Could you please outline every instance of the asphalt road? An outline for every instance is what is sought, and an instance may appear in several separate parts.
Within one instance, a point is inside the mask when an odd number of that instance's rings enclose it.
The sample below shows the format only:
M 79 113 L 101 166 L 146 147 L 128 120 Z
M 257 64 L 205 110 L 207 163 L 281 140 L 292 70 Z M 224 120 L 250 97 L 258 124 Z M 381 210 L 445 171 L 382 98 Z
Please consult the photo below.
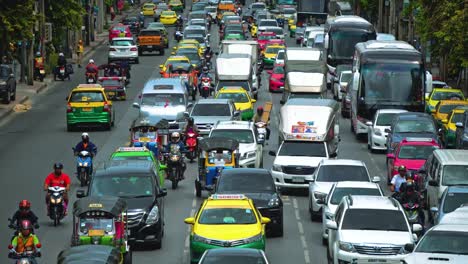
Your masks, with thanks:
M 2 241 L 0 245 L 4 253 L 0 258 L 0 263 L 10 263 L 7 257 L 7 246 L 12 233 L 7 227 L 7 220 L 17 208 L 19 200 L 24 199 L 32 200 L 32 207 L 39 217 L 41 228 L 36 231 L 43 245 L 43 256 L 38 263 L 55 263 L 57 254 L 64 248 L 69 247 L 72 230 L 72 219 L 69 215 L 60 226 L 54 227 L 46 215 L 46 208 L 42 189 L 44 177 L 52 171 L 53 162 L 63 162 L 67 173 L 72 177 L 73 182 L 71 200 L 71 205 L 75 200 L 75 194 L 80 185 L 74 175 L 75 161 L 71 149 L 80 139 L 81 132 L 66 132 L 65 99 L 71 89 L 84 81 L 84 69 L 76 69 L 72 80 L 59 83 L 48 91 L 34 99 L 32 109 L 25 113 L 14 114 L 0 125 L 0 166 L 1 170 L 0 185 L 4 188 L 0 193 L 0 213 L 4 219 L 0 234 Z M 326 250 L 321 244 L 321 223 L 311 222 L 308 211 L 307 190 L 283 194 L 284 208 L 284 237 L 268 239 L 266 252 L 272 264 L 293 263 L 326 263 Z M 197 172 L 196 163 L 188 165 L 185 181 L 181 182 L 178 189 L 174 191 L 170 190 L 166 198 L 165 235 L 161 250 L 139 250 L 133 254 L 134 263 L 158 263 L 173 264 L 188 263 L 188 226 L 183 223 L 183 219 L 194 214 L 203 199 L 195 199 L 193 182 Z M 144 83 L 152 76 L 159 77 L 159 64 L 163 63 L 167 56 L 145 55 L 140 58 L 140 64 L 133 66 L 131 83 L 128 90 L 127 101 L 115 103 L 116 115 L 115 127 L 110 131 L 89 131 L 91 139 L 99 148 L 96 162 L 106 160 L 117 147 L 125 145 L 128 141 L 129 135 L 128 129 L 131 122 L 137 115 L 137 110 L 131 107 L 132 102 L 142 88 Z M 381 176 L 383 189 L 387 189 L 385 178 L 385 156 L 381 154 L 370 154 L 364 142 L 358 142 L 350 131 L 349 119 L 341 118 L 340 123 L 341 144 L 338 158 L 360 159 L 366 163 L 372 176 Z M 264 167 L 270 170 L 273 158 L 267 155 L 268 151 L 277 149 L 277 116 L 279 109 L 280 95 L 268 93 L 268 82 L 265 72 L 257 105 L 270 101 L 274 101 L 271 142 L 264 149 Z M 105 63 L 107 58 L 107 45 L 98 49 L 93 58 L 98 63 Z M 212 41 L 216 43 L 217 33 L 215 25 L 212 30 Z M 295 46 L 294 41 L 288 38 L 288 45 Z

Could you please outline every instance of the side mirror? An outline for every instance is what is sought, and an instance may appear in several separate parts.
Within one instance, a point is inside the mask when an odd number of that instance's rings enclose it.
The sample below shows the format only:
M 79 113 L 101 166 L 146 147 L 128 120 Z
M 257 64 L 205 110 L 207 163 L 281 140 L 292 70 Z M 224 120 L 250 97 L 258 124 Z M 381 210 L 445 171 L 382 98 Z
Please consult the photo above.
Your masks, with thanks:
M 437 207 L 432 207 L 431 206 L 430 211 L 435 214 L 435 213 L 439 213 L 437 212 L 439 211 Z
M 461 122 L 457 122 L 456 125 L 457 128 L 464 128 L 463 123 Z
M 387 154 L 387 159 L 395 159 L 395 157 L 394 153 L 391 153 Z
M 373 126 L 373 123 L 371 121 L 367 121 L 365 124 L 368 126 Z
M 283 104 L 281 105 L 285 104 L 285 100 L 281 99 L 280 102 L 280 104 Z
M 76 195 L 77 198 L 82 198 L 86 196 L 85 193 L 85 191 L 83 190 L 77 190 Z
M 429 180 L 428 184 L 429 186 L 438 187 L 439 185 L 437 181 L 435 180 Z
M 374 176 L 372 179 L 372 182 L 375 183 L 379 183 L 381 180 L 382 179 L 378 176 Z
M 445 124 L 449 123 L 448 122 L 448 119 L 443 119 L 441 122 Z
M 328 229 L 335 230 L 337 229 L 337 223 L 334 221 L 327 221 L 326 226 Z
M 136 102 L 132 104 L 133 107 L 139 109 L 140 109 L 140 107 L 139 103 L 136 103 Z
M 220 52 L 215 52 L 215 56 L 216 54 L 218 57 L 219 53 Z
M 405 244 L 404 248 L 406 252 L 413 252 L 415 246 L 413 245 L 415 244 L 409 243 L 407 244 Z
M 195 224 L 195 218 L 194 217 L 190 217 L 185 219 L 184 218 L 184 222 L 187 224 L 191 224 L 191 225 Z
M 255 99 L 251 99 L 251 103 L 256 103 L 257 100 Z
M 413 232 L 418 232 L 422 231 L 423 228 L 422 227 L 420 224 L 413 224 L 412 229 Z
M 261 223 L 263 224 L 267 224 L 271 222 L 271 219 L 266 217 L 261 217 Z
M 317 204 L 322 205 L 326 204 L 325 203 L 325 198 L 322 197 L 317 200 Z
M 163 188 L 164 189 L 161 189 L 157 196 L 158 197 L 163 197 L 167 196 L 167 189 Z
M 391 133 L 391 129 L 387 128 L 383 131 L 386 133 Z
M 188 103 L 187 106 L 187 108 L 189 108 L 193 106 L 193 103 Z
M 276 156 L 276 152 L 271 150 L 267 153 L 271 156 Z

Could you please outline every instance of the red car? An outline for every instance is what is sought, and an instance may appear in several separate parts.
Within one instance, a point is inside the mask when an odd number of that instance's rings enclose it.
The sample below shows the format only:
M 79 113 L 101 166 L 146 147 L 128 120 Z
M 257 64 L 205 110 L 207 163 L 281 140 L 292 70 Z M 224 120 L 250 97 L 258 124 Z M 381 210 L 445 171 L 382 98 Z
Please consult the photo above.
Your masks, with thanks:
M 434 139 L 430 138 L 404 138 L 400 143 L 395 149 L 393 153 L 387 154 L 387 166 L 388 182 L 390 182 L 394 175 L 398 174 L 398 167 L 402 165 L 406 167 L 409 172 L 418 172 L 435 149 L 441 148 L 438 144 Z
M 284 87 L 284 80 L 285 76 L 284 71 L 284 64 L 277 64 L 279 65 L 275 65 L 273 69 L 267 71 L 270 76 L 269 77 L 269 91 L 272 92 L 280 92 L 282 91 L 282 87 Z
M 260 49 L 261 50 L 263 50 L 265 47 L 267 42 L 271 39 L 277 39 L 277 37 L 275 33 L 271 32 L 259 32 L 257 38 L 257 42 Z
M 109 42 L 111 42 L 113 38 L 120 37 L 133 37 L 129 26 L 128 25 L 124 25 L 120 23 L 119 24 L 112 26 L 109 30 Z

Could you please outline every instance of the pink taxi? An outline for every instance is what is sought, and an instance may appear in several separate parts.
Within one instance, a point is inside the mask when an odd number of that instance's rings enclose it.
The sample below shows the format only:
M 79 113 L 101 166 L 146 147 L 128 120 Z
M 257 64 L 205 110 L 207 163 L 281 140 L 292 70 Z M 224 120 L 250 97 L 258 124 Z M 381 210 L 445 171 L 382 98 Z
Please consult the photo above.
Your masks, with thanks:
M 284 64 L 276 64 L 273 68 L 272 70 L 266 70 L 269 75 L 269 91 L 272 92 L 281 92 L 284 87 L 284 81 L 285 75 L 284 68 Z
M 109 29 L 109 42 L 111 42 L 113 38 L 120 37 L 130 37 L 134 36 L 132 34 L 129 26 L 120 23 L 113 26 Z

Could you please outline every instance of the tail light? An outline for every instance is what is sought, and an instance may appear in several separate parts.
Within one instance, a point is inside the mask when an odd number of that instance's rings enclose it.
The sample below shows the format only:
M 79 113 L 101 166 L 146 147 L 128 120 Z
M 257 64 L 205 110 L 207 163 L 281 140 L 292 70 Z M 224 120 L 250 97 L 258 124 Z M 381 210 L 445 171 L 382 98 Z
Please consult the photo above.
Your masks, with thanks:
M 111 111 L 109 104 L 106 102 L 104 102 L 104 104 L 103 111 L 106 112 L 110 113 Z
M 67 113 L 71 113 L 73 110 L 70 104 L 67 104 Z
M 8 249 L 11 249 L 9 250 L 13 249 L 13 247 L 10 243 L 10 245 L 8 245 Z
M 138 48 L 134 47 L 129 50 L 131 51 L 137 51 L 137 49 Z
M 114 48 L 110 48 L 109 51 L 116 51 L 116 49 Z

